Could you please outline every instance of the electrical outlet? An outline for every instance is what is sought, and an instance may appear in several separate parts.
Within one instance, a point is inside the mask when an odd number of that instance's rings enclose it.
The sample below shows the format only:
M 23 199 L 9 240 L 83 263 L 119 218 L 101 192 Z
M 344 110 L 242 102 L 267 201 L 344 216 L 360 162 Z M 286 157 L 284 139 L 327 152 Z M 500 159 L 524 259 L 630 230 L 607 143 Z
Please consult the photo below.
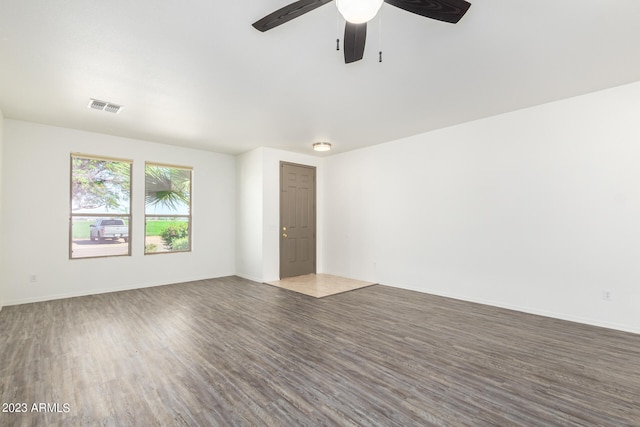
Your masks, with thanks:
M 35 274 L 30 274 L 29 276 L 29 280 L 32 284 L 33 283 L 37 282 L 37 275 Z
M 602 299 L 606 301 L 611 301 L 612 299 L 612 292 L 609 290 L 606 289 L 602 290 Z

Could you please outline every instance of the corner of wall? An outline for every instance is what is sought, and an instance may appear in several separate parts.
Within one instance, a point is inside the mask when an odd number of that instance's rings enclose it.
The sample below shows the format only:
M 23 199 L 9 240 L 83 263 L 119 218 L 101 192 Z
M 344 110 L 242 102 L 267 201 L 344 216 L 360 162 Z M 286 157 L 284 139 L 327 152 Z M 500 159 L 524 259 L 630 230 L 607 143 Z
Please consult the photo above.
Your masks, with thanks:
M 283 161 L 306 164 L 319 167 L 321 163 L 319 157 L 264 147 L 260 147 L 236 156 L 236 180 L 237 184 L 236 203 L 237 220 L 236 239 L 236 275 L 252 280 L 261 282 L 279 279 L 279 162 Z M 318 234 L 321 235 L 320 224 L 318 224 Z M 322 260 L 318 259 L 320 266 Z
M 262 281 L 262 266 L 263 262 L 262 243 L 262 236 L 263 222 L 262 218 L 263 202 L 262 178 L 263 174 L 263 148 L 258 148 L 236 156 L 236 211 L 237 215 L 236 230 L 235 275 L 255 281 Z

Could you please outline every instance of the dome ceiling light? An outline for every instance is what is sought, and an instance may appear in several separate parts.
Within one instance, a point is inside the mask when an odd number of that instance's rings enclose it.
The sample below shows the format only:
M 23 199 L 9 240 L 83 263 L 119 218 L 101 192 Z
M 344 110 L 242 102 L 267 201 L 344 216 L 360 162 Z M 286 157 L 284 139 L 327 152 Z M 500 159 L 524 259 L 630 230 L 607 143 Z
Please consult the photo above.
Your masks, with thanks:
M 321 152 L 325 152 L 330 150 L 331 148 L 331 144 L 328 142 L 315 142 L 317 143 L 313 143 L 313 149 L 316 151 Z
M 383 4 L 383 0 L 336 0 L 336 4 L 337 8 L 346 21 L 353 24 L 360 24 L 365 23 L 373 19 Z

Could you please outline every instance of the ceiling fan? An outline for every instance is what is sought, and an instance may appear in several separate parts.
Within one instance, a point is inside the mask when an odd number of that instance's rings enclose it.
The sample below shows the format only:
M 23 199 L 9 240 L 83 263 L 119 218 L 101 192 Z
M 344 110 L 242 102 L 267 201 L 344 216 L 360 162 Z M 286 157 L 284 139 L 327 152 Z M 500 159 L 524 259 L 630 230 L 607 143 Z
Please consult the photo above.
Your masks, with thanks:
M 409 12 L 429 18 L 451 23 L 457 23 L 465 14 L 471 4 L 464 0 L 336 0 L 337 8 L 346 20 L 344 39 L 344 53 L 345 63 L 350 63 L 363 59 L 366 38 L 367 22 L 375 16 L 384 2 Z M 276 27 L 334 0 L 298 0 L 264 17 L 253 24 L 256 29 L 263 32 Z

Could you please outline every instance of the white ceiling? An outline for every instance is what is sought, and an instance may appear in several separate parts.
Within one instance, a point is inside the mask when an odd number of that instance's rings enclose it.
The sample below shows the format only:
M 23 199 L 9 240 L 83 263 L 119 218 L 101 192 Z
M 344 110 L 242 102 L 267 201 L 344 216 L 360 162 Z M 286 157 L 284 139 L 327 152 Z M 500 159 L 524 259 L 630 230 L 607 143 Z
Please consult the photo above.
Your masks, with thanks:
M 5 117 L 232 154 L 264 146 L 311 153 L 312 141 L 330 141 L 336 153 L 640 80 L 640 0 L 474 0 L 466 16 L 456 25 L 427 19 L 384 4 L 381 35 L 377 17 L 370 23 L 364 60 L 345 66 L 341 52 L 335 50 L 338 20 L 334 2 L 263 34 L 250 24 L 292 0 L 223 1 L 219 0 L 123 0 L 101 1 L 73 0 L 0 0 L 0 107 Z M 125 106 L 118 115 L 86 108 L 91 97 Z M 381 39 L 385 62 L 377 62 Z

